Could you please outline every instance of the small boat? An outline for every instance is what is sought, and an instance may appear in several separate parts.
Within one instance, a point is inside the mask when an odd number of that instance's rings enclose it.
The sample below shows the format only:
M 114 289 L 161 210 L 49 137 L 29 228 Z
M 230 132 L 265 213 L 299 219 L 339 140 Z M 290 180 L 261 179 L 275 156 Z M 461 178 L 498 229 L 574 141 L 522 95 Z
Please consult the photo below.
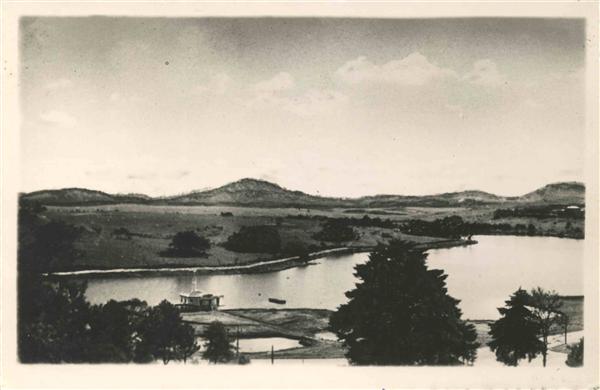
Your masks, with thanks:
M 286 304 L 286 300 L 275 298 L 268 298 L 268 301 L 272 303 L 281 304 Z

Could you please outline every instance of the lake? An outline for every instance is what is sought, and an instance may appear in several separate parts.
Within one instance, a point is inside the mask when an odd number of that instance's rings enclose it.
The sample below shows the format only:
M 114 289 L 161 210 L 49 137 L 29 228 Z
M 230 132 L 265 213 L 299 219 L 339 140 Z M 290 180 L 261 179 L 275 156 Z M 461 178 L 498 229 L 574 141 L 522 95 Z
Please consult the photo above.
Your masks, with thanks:
M 509 295 L 519 287 L 527 289 L 539 286 L 555 290 L 562 295 L 583 295 L 583 240 L 565 239 L 550 237 L 476 236 L 478 244 L 472 246 L 430 250 L 427 262 L 430 268 L 443 269 L 448 275 L 447 281 L 449 293 L 454 297 L 461 300 L 460 306 L 463 311 L 463 318 L 478 319 L 494 319 L 498 317 L 496 308 L 502 306 Z M 367 260 L 369 254 L 360 253 L 348 255 L 327 257 L 317 260 L 319 264 L 269 273 L 238 275 L 199 275 L 195 277 L 198 290 L 225 296 L 222 302 L 225 308 L 315 308 L 334 309 L 347 300 L 344 293 L 354 287 L 356 279 L 353 275 L 354 266 Z M 181 292 L 189 292 L 193 285 L 194 276 L 158 276 L 135 278 L 93 278 L 89 280 L 87 294 L 88 300 L 93 303 L 103 303 L 110 299 L 123 300 L 133 298 L 139 298 L 153 305 L 164 299 L 177 303 Z M 268 298 L 286 299 L 286 304 L 281 305 L 268 302 Z

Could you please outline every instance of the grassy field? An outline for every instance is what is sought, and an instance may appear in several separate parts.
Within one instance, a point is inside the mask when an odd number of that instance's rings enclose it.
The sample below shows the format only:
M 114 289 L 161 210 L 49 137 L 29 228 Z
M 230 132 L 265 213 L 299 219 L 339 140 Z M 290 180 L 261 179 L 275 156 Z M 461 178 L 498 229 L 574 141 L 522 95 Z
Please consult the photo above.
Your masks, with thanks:
M 352 242 L 337 244 L 320 242 L 312 237 L 321 229 L 322 221 L 312 219 L 285 217 L 293 209 L 244 209 L 240 210 L 229 208 L 207 207 L 125 205 L 121 207 L 112 206 L 83 208 L 51 207 L 45 214 L 50 220 L 61 220 L 84 228 L 84 233 L 76 244 L 81 253 L 72 269 L 96 269 L 138 267 L 201 266 L 238 265 L 287 256 L 283 254 L 240 253 L 229 251 L 221 246 L 231 234 L 238 231 L 242 226 L 263 225 L 276 226 L 281 238 L 283 248 L 290 242 L 299 241 L 314 251 L 338 246 L 361 247 L 369 247 L 393 238 L 403 239 L 417 243 L 425 243 L 443 241 L 438 238 L 406 235 L 393 229 L 366 227 L 358 227 L 359 238 Z M 192 230 L 209 239 L 212 244 L 205 257 L 165 257 L 159 253 L 165 250 L 176 232 Z M 129 239 L 116 236 L 112 232 L 122 227 L 133 233 Z M 233 217 L 220 216 L 221 211 L 229 211 L 234 213 Z
M 338 244 L 321 242 L 312 238 L 321 228 L 323 221 L 318 219 L 302 218 L 306 216 L 345 217 L 361 218 L 366 215 L 399 222 L 410 219 L 432 220 L 457 214 L 467 221 L 497 223 L 534 223 L 542 233 L 559 233 L 567 222 L 559 219 L 551 220 L 493 219 L 494 207 L 460 208 L 407 207 L 391 209 L 335 209 L 269 208 L 204 206 L 159 206 L 124 204 L 117 205 L 78 207 L 49 207 L 44 216 L 51 220 L 60 220 L 82 227 L 84 232 L 76 245 L 81 254 L 70 270 L 147 267 L 210 266 L 237 265 L 250 264 L 258 261 L 286 257 L 285 253 L 274 254 L 260 253 L 240 253 L 229 251 L 221 246 L 231 234 L 238 231 L 242 226 L 263 225 L 275 226 L 280 234 L 283 248 L 290 242 L 301 242 L 312 251 L 340 246 L 359 247 L 369 247 L 395 238 L 427 245 L 444 240 L 439 238 L 403 234 L 395 228 L 367 227 L 354 227 L 360 236 L 354 241 Z M 192 230 L 210 240 L 212 244 L 205 257 L 165 257 L 159 253 L 165 250 L 176 232 Z M 124 228 L 131 232 L 131 237 L 126 238 L 115 235 L 114 230 Z M 221 216 L 222 212 L 231 212 L 234 216 Z

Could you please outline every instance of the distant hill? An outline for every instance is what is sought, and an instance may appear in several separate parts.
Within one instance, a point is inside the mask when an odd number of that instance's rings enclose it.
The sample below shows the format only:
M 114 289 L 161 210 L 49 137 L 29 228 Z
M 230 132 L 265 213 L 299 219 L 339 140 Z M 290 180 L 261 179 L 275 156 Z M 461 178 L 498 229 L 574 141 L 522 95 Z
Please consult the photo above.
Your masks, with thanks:
M 520 197 L 519 201 L 532 203 L 560 204 L 565 204 L 569 203 L 576 204 L 585 204 L 585 187 L 583 183 L 575 182 L 563 182 L 550 184 Z
M 394 207 L 414 206 L 432 207 L 513 204 L 585 204 L 585 187 L 583 183 L 571 182 L 550 184 L 522 196 L 514 197 L 503 197 L 481 191 L 465 191 L 422 196 L 384 195 L 369 196 L 351 199 L 345 198 L 323 197 L 290 190 L 266 181 L 246 178 L 217 188 L 167 197 L 158 197 L 154 198 L 141 194 L 112 195 L 103 192 L 79 188 L 69 188 L 57 190 L 45 190 L 21 194 L 21 199 L 48 205 L 92 205 L 126 203 L 158 204 L 167 205 L 228 205 L 270 207 Z
M 293 191 L 283 188 L 279 185 L 266 181 L 246 178 L 235 182 L 227 184 L 218 188 L 199 192 L 195 192 L 183 195 L 163 199 L 163 202 L 170 204 L 219 204 L 236 205 L 275 206 L 306 206 L 329 207 L 343 205 L 350 202 L 345 202 L 342 199 L 322 197 L 311 195 L 298 191 Z

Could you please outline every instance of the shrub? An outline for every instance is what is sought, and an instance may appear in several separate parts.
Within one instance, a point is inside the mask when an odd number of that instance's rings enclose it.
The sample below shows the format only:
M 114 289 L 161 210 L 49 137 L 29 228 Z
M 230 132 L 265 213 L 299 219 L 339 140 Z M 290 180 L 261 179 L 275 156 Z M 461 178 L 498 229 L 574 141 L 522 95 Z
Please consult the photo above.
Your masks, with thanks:
M 323 226 L 321 230 L 312 237 L 318 240 L 330 242 L 343 242 L 352 241 L 357 239 L 357 234 L 355 230 L 350 226 L 342 221 L 334 220 L 329 220 Z
M 245 253 L 279 253 L 281 249 L 281 241 L 278 230 L 272 226 L 243 226 L 239 231 L 231 235 L 223 245 L 227 249 L 231 251 Z
M 571 367 L 579 367 L 583 365 L 584 347 L 584 338 L 581 338 L 580 341 L 573 346 L 569 346 L 569 351 L 567 359 L 566 364 Z
M 168 249 L 161 254 L 168 256 L 192 257 L 205 255 L 206 250 L 210 248 L 210 241 L 204 237 L 200 236 L 193 231 L 186 231 L 182 232 L 178 232 L 173 238 Z

